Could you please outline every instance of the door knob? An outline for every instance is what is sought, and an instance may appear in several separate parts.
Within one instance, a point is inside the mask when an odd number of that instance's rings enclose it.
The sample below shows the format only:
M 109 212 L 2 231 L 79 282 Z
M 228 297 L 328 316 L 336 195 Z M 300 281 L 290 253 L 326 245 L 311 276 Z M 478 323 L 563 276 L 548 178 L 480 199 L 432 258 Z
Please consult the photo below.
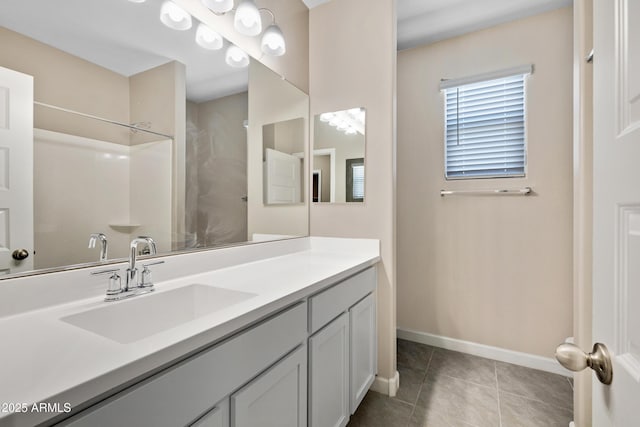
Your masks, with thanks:
M 17 249 L 13 251 L 12 256 L 13 259 L 18 261 L 26 259 L 29 255 L 29 252 L 25 249 Z
M 595 371 L 597 377 L 601 383 L 608 385 L 612 384 L 613 368 L 609 351 L 605 345 L 600 343 L 595 343 L 592 352 L 587 354 L 574 344 L 564 343 L 557 347 L 555 357 L 561 365 L 570 370 L 576 372 L 581 371 L 589 367 Z

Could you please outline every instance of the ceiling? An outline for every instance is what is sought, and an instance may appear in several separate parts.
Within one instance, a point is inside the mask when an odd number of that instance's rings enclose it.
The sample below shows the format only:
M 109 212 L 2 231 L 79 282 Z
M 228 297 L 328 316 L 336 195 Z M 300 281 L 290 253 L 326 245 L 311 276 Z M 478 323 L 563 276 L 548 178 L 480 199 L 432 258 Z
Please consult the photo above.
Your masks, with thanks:
M 430 43 L 497 25 L 503 23 L 548 11 L 573 4 L 573 0 L 397 0 L 397 25 L 398 51 Z M 311 9 L 331 0 L 302 0 Z
M 248 69 L 233 69 L 224 62 L 224 51 L 206 51 L 194 42 L 196 28 L 186 31 L 172 30 L 159 23 L 160 0 L 137 3 L 124 0 L 0 0 L 0 25 L 97 64 L 125 76 L 129 76 L 173 60 L 187 64 L 187 98 L 197 103 L 246 90 L 248 82 Z M 405 49 L 433 42 L 572 4 L 572 0 L 397 0 L 398 38 L 398 49 Z M 331 0 L 302 0 L 311 9 Z

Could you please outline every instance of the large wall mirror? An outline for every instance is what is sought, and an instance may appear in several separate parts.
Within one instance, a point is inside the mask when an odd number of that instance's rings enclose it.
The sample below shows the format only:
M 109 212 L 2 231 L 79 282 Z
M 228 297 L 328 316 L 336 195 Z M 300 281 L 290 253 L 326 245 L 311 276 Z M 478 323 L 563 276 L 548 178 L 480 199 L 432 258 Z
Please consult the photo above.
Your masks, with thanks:
M 315 116 L 314 121 L 313 157 L 311 178 L 312 196 L 312 201 L 316 203 L 330 202 L 328 203 L 364 202 L 365 196 L 365 151 L 366 129 L 366 112 L 364 108 L 352 108 L 346 110 L 322 113 Z
M 197 44 L 198 21 L 189 30 L 177 31 L 166 27 L 159 19 L 162 2 L 82 0 L 3 0 L 0 4 L 0 101 L 0 116 L 21 115 L 32 122 L 33 137 L 19 143 L 27 154 L 21 157 L 0 128 L 0 179 L 11 171 L 11 183 L 1 182 L 0 193 L 15 191 L 12 197 L 0 197 L 0 274 L 8 276 L 101 262 L 109 262 L 127 257 L 130 239 L 143 235 L 153 237 L 160 254 L 308 234 L 308 210 L 302 185 L 297 206 L 266 209 L 262 195 L 263 126 L 270 123 L 297 122 L 296 149 L 301 175 L 309 168 L 305 162 L 308 140 L 308 96 L 253 58 L 235 62 L 224 59 L 229 42 L 222 40 L 223 50 L 208 49 L 206 41 Z M 17 72 L 33 76 L 33 99 L 28 106 L 13 102 L 21 88 L 12 86 L 11 76 Z M 101 249 L 106 238 L 107 252 Z

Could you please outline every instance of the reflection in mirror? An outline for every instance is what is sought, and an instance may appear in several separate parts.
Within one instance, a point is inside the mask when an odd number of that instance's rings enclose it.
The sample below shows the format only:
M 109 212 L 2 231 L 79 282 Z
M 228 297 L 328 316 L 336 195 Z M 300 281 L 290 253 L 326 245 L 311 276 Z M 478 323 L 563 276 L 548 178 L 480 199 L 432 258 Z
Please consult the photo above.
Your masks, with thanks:
M 264 204 L 293 204 L 303 202 L 304 188 L 304 146 L 305 142 L 304 131 L 304 118 L 298 118 L 263 126 L 263 168 Z
M 366 113 L 364 108 L 354 108 L 346 110 L 324 113 L 314 116 L 314 129 L 312 179 L 312 201 L 337 203 L 352 202 L 364 202 L 365 192 L 365 135 Z
M 0 117 L 0 178 L 10 173 L 10 190 L 20 192 L 21 206 L 0 201 L 0 225 L 9 231 L 0 242 L 0 274 L 11 274 L 90 263 L 109 262 L 126 257 L 130 240 L 143 234 L 155 239 L 159 254 L 252 241 L 257 234 L 300 236 L 308 234 L 308 212 L 295 211 L 295 222 L 289 214 L 275 231 L 270 225 L 277 222 L 277 211 L 262 221 L 263 211 L 248 203 L 249 188 L 248 171 L 248 120 L 265 123 L 279 121 L 277 108 L 290 111 L 282 101 L 262 119 L 263 109 L 254 107 L 252 118 L 249 93 L 269 91 L 269 99 L 290 100 L 289 92 L 293 90 L 308 102 L 307 96 L 282 79 L 265 89 L 263 79 L 249 77 L 249 69 L 267 69 L 252 58 L 250 67 L 232 68 L 226 64 L 224 49 L 213 50 L 196 43 L 197 21 L 186 31 L 172 31 L 159 21 L 161 2 L 105 2 L 101 0 L 68 0 L 63 3 L 46 0 L 2 0 L 0 10 L 0 105 L 6 105 L 12 126 L 4 126 Z M 19 140 L 22 152 L 9 144 Z M 149 248 L 141 245 L 140 254 L 149 254 Z M 295 117 L 305 116 L 298 110 Z

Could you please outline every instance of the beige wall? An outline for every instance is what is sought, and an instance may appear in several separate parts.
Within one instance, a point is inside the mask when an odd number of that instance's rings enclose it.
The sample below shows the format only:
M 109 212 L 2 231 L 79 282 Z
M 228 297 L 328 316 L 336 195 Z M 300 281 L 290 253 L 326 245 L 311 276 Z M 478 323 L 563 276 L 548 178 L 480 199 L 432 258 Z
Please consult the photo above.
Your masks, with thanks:
M 572 333 L 572 10 L 566 8 L 399 53 L 398 64 L 398 327 L 552 358 L 556 346 Z M 534 64 L 535 72 L 526 80 L 528 169 L 526 178 L 445 181 L 443 167 L 443 97 L 439 89 L 440 79 L 462 77 L 526 64 Z M 468 196 L 440 197 L 439 189 L 519 188 L 530 185 L 536 194 L 529 196 L 477 197 Z
M 365 204 L 311 204 L 311 235 L 374 238 L 380 239 L 382 260 L 378 268 L 378 376 L 383 380 L 394 378 L 396 370 L 395 256 L 394 183 L 394 159 L 395 139 L 394 118 L 396 47 L 395 0 L 333 0 L 309 11 L 309 53 L 311 117 L 323 112 L 341 110 L 353 107 L 365 107 L 367 111 L 367 150 L 366 165 L 367 175 Z
M 306 177 L 308 172 L 309 120 L 309 97 L 304 93 L 281 78 L 277 74 L 253 59 L 249 69 L 249 80 L 250 94 L 248 102 L 248 114 L 249 126 L 247 132 L 248 144 L 247 159 L 248 199 L 248 235 L 251 240 L 253 233 L 304 236 L 309 234 L 309 226 L 307 185 L 305 185 L 304 203 L 284 206 L 264 205 L 263 200 L 263 145 L 262 138 L 264 125 L 300 118 L 304 118 L 303 145 L 305 153 L 304 172 Z
M 207 24 L 218 31 L 223 37 L 240 47 L 252 56 L 305 92 L 309 92 L 309 10 L 301 0 L 258 0 L 258 7 L 270 9 L 275 15 L 277 22 L 285 37 L 287 50 L 285 55 L 278 57 L 272 57 L 262 54 L 260 47 L 260 37 L 250 37 L 239 34 L 233 27 L 233 14 L 229 13 L 221 16 L 216 15 L 203 6 L 200 0 L 173 0 L 198 20 Z M 265 26 L 270 22 L 270 16 L 266 13 L 262 15 Z
M 129 123 L 129 79 L 126 77 L 0 26 L 0 66 L 8 68 L 34 76 L 34 100 L 126 123 Z M 127 129 L 42 107 L 35 107 L 34 119 L 36 128 L 44 129 L 106 141 L 129 145 L 129 133 Z

